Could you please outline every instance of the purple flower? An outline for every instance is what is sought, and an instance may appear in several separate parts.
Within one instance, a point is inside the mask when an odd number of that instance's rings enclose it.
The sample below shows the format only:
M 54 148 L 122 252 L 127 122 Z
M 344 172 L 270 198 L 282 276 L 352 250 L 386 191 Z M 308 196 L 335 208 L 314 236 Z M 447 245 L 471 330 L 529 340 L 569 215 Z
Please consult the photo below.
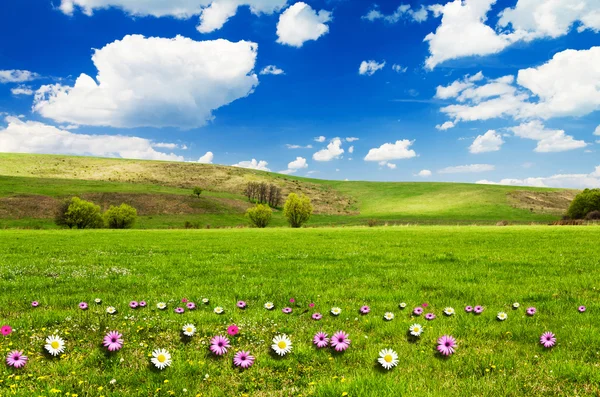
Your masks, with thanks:
M 122 334 L 121 334 L 116 331 L 110 331 L 103 339 L 103 345 L 108 348 L 109 351 L 112 352 L 117 351 L 121 349 L 123 345 L 123 338 Z
M 528 316 L 532 316 L 535 315 L 536 311 L 537 311 L 535 307 L 529 307 L 528 309 L 527 307 L 526 313 Z
M 483 307 L 478 305 L 474 307 L 474 313 L 477 314 L 481 314 L 484 310 L 484 308 Z
M 20 351 L 14 350 L 9 353 L 6 359 L 7 366 L 11 366 L 15 368 L 21 368 L 25 366 L 28 360 L 28 357 L 24 355 L 22 351 Z
M 187 303 L 188 301 L 188 299 L 186 298 L 182 298 L 181 301 L 183 303 Z
M 175 309 L 174 310 L 175 313 L 180 314 L 184 313 L 184 309 L 180 307 L 179 307 Z
M 87 310 L 88 308 L 88 304 L 85 302 L 80 302 L 82 303 L 78 303 L 80 304 L 78 305 L 81 310 Z
M 37 301 L 33 301 L 31 304 L 32 307 L 37 307 L 39 306 L 39 302 Z
M 339 352 L 341 351 L 345 351 L 349 346 L 351 341 L 348 338 L 348 334 L 342 331 L 338 331 L 332 336 L 331 341 L 331 346 L 336 349 L 335 350 Z
M 289 302 L 291 303 L 295 303 L 295 299 L 294 298 L 290 298 Z
M 234 355 L 233 361 L 234 365 L 245 369 L 248 368 L 253 365 L 255 358 L 255 357 L 250 355 L 250 352 L 246 351 L 240 351 Z
M 193 310 L 197 307 L 196 306 L 194 302 L 190 302 L 186 303 L 186 306 L 188 310 Z
M 12 328 L 8 325 L 4 325 L 0 328 L 0 332 L 3 336 L 7 336 L 11 334 L 12 332 Z
M 314 313 L 312 316 L 312 319 L 317 321 L 321 319 L 322 318 L 322 314 L 318 313 Z
M 586 311 L 586 307 L 584 306 L 579 306 L 578 309 L 579 312 L 582 313 Z
M 282 312 L 286 314 L 288 314 L 292 313 L 292 308 L 288 307 L 286 307 L 282 309 Z
M 140 307 L 146 307 L 147 305 L 146 301 L 140 301 L 139 304 Z
M 540 343 L 546 348 L 550 348 L 554 346 L 556 342 L 556 338 L 554 334 L 551 332 L 545 332 L 540 338 Z
M 370 311 L 370 310 L 369 306 L 365 306 L 367 305 L 360 307 L 360 313 L 364 315 L 364 314 L 368 314 Z
M 310 303 L 309 306 L 310 308 L 314 308 L 315 307 L 315 303 Z
M 440 337 L 437 342 L 438 343 L 437 350 L 443 355 L 448 356 L 452 355 L 455 351 L 456 346 L 457 347 L 455 338 L 449 335 L 445 335 L 441 337 Z
M 139 305 L 137 301 L 132 301 L 129 303 L 129 307 L 133 309 L 136 309 Z
M 322 348 L 327 346 L 329 342 L 329 339 L 327 334 L 323 332 L 320 332 L 315 335 L 313 339 L 313 343 L 319 348 Z
M 425 319 L 430 321 L 435 319 L 436 318 L 435 314 L 431 313 L 427 313 L 425 316 Z
M 237 327 L 234 323 L 227 328 L 227 332 L 230 336 L 234 336 L 238 334 L 239 332 L 239 327 Z
M 424 304 L 423 302 L 421 306 L 424 308 L 425 308 L 429 306 L 428 303 L 425 302 Z
M 473 307 L 471 306 L 466 306 L 465 308 L 465 312 L 470 313 L 473 311 Z
M 415 309 L 414 307 L 413 313 L 414 315 L 419 316 L 423 313 L 423 309 L 420 307 L 416 307 Z
M 210 342 L 210 346 L 209 348 L 215 355 L 219 356 L 223 355 L 227 353 L 227 349 L 230 348 L 230 344 L 229 340 L 225 337 L 219 335 L 212 338 Z
M 238 301 L 237 303 L 237 307 L 241 309 L 245 309 L 247 306 L 246 302 L 244 301 Z

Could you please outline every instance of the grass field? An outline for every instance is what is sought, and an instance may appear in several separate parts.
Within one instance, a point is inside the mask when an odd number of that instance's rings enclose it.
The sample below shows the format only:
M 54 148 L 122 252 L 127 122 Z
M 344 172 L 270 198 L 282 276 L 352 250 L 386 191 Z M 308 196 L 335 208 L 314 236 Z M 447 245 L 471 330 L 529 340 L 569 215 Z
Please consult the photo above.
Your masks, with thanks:
M 597 254 L 600 228 L 592 227 L 417 227 L 179 231 L 0 231 L 0 322 L 14 327 L 13 333 L 0 339 L 0 350 L 23 349 L 31 360 L 21 371 L 0 366 L 0 395 L 5 396 L 243 396 L 352 396 L 449 395 L 480 396 L 597 395 L 600 391 L 600 344 L 599 299 L 600 258 Z M 242 332 L 232 340 L 233 350 L 248 349 L 257 357 L 254 366 L 244 372 L 232 367 L 232 351 L 220 359 L 210 355 L 206 343 L 210 337 L 222 333 L 234 322 Z M 311 345 L 312 335 L 319 330 L 348 332 L 353 343 L 345 353 L 317 350 Z M 66 355 L 52 360 L 43 354 L 43 339 L 54 332 L 67 339 Z M 270 339 L 280 332 L 292 336 L 293 352 L 282 359 L 269 352 Z M 124 333 L 125 348 L 108 356 L 100 345 L 103 334 L 114 329 Z M 457 353 L 445 360 L 434 352 L 435 339 L 446 333 L 458 338 Z M 148 355 L 155 348 L 167 348 L 173 356 L 173 365 L 162 372 L 151 368 Z M 375 363 L 381 348 L 394 348 L 401 358 L 397 367 L 386 373 Z M 206 296 L 211 303 L 178 316 L 173 311 L 183 297 L 198 303 Z M 437 318 L 431 322 L 411 317 L 411 309 L 425 302 Z M 537 340 L 544 331 L 554 331 L 559 341 L 553 349 L 543 349 Z M 427 326 L 418 343 L 407 340 L 407 327 L 414 322 Z M 180 340 L 180 328 L 189 321 L 199 329 L 188 344 Z M 479 316 L 464 313 L 465 305 L 484 305 L 485 311 Z M 130 300 L 147 300 L 149 307 L 134 310 L 127 307 Z M 456 316 L 446 318 L 441 312 L 447 305 L 456 308 Z M 338 318 L 327 314 L 333 305 L 344 310 Z M 371 306 L 371 313 L 361 317 L 357 310 L 364 304 Z M 385 311 L 395 312 L 396 318 L 388 323 L 381 318 Z M 280 312 L 294 297 L 293 314 Z M 309 319 L 314 310 L 325 314 L 320 322 Z M 235 308 L 238 299 L 249 302 L 246 311 Z M 529 305 L 538 308 L 535 317 L 524 316 Z M 158 311 L 155 305 L 162 300 L 170 305 L 166 311 Z M 495 320 L 498 311 L 509 313 L 506 322 Z M 276 309 L 269 312 L 262 307 L 267 300 L 275 303 Z M 82 300 L 91 304 L 87 312 L 76 308 Z M 113 317 L 104 312 L 109 304 L 119 311 Z M 213 314 L 213 307 L 224 306 L 224 315 Z M 577 311 L 578 305 L 588 306 L 585 314 Z M 35 310 L 29 303 L 35 299 L 41 302 Z M 403 312 L 398 307 L 400 301 L 409 304 Z M 517 311 L 510 308 L 514 301 L 522 305 Z M 102 305 L 94 305 L 93 298 L 102 298 Z

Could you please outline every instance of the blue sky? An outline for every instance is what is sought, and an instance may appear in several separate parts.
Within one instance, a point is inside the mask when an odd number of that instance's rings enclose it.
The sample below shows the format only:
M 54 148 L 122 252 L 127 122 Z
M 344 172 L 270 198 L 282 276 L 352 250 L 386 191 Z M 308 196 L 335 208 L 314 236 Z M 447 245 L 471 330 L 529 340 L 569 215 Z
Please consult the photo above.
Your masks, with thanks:
M 171 2 L 132 0 L 21 0 L 0 5 L 0 151 L 88 155 L 204 162 L 260 168 L 326 179 L 398 181 L 458 181 L 569 187 L 600 187 L 600 4 L 595 0 L 557 0 L 552 4 L 531 0 L 376 1 L 330 0 L 299 2 L 280 0 L 175 0 Z

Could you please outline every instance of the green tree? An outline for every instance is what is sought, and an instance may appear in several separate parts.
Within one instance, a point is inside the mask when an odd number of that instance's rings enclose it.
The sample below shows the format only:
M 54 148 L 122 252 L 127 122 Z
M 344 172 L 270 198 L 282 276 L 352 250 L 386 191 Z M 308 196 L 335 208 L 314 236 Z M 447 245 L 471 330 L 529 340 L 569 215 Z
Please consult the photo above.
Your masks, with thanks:
M 106 227 L 113 229 L 127 229 L 132 228 L 135 223 L 137 219 L 137 210 L 133 207 L 124 203 L 117 207 L 115 206 L 110 206 L 108 210 L 104 214 L 104 220 Z
M 103 225 L 103 220 L 99 205 L 94 205 L 94 203 L 83 200 L 78 197 L 74 197 L 66 201 L 60 206 L 59 211 L 55 219 L 57 225 L 62 226 L 67 226 L 70 228 L 84 229 L 89 228 L 101 228 Z
M 600 189 L 586 189 L 577 195 L 570 205 L 567 214 L 571 219 L 582 219 L 589 213 L 593 211 L 600 211 Z
M 260 228 L 264 228 L 270 223 L 272 216 L 272 209 L 267 205 L 259 204 L 254 207 L 247 210 L 246 215 L 249 219 L 251 224 L 256 227 Z
M 313 211 L 313 207 L 309 197 L 303 195 L 299 196 L 294 193 L 290 193 L 286 201 L 284 207 L 284 214 L 288 220 L 288 222 L 292 228 L 299 228 L 310 219 Z
M 197 197 L 199 198 L 202 192 L 203 191 L 201 187 L 194 187 L 193 190 L 193 194 L 198 196 Z

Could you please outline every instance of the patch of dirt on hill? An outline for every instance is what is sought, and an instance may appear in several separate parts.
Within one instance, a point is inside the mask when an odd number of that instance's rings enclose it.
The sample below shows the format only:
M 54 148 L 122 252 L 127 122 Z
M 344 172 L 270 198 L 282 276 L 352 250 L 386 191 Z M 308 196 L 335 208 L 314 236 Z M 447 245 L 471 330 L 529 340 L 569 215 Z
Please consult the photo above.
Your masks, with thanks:
M 4 197 L 0 197 L 0 218 L 10 218 L 14 219 L 27 218 L 53 218 L 55 213 L 60 201 L 52 197 L 33 195 L 16 195 L 18 196 Z
M 508 193 L 509 203 L 516 208 L 527 209 L 536 213 L 545 213 L 557 215 L 561 215 L 565 214 L 571 202 L 580 191 L 574 190 L 546 191 L 525 191 L 517 190 Z

